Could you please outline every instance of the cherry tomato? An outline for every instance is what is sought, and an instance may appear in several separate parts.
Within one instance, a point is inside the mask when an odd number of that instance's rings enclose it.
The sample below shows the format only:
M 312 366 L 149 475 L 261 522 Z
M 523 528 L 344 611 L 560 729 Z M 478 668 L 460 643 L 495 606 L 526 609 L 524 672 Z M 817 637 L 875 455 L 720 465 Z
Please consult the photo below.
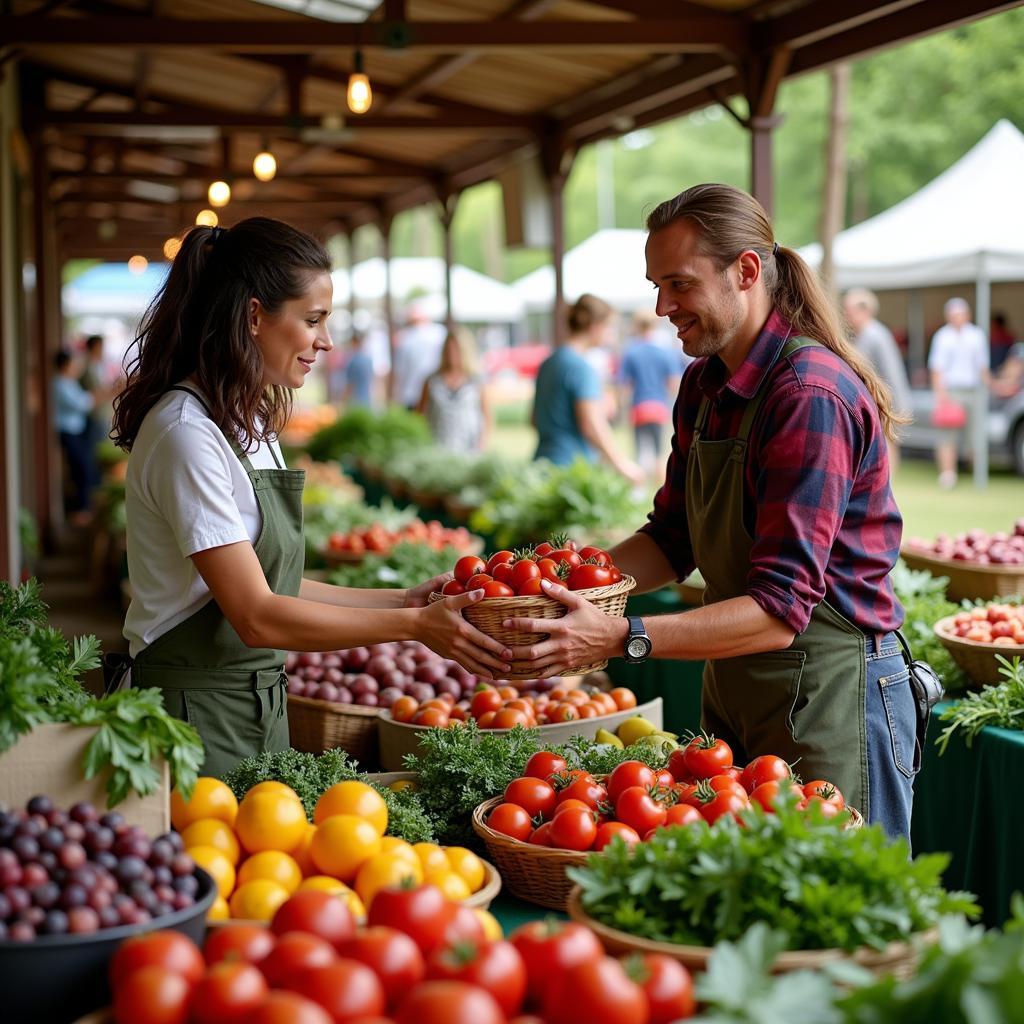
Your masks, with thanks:
M 784 781 L 792 776 L 789 764 L 783 758 L 769 754 L 754 758 L 741 772 L 740 781 L 746 791 L 750 793 L 759 786 L 767 782 L 776 781 Z
M 246 1019 L 245 1024 L 333 1024 L 333 1019 L 327 1011 L 316 1003 L 297 993 L 283 990 L 269 992 L 264 1000 Z
M 514 552 L 506 550 L 500 550 L 491 555 L 487 561 L 485 571 L 492 574 L 496 565 L 504 563 L 512 563 L 514 560 Z
M 573 590 L 582 590 L 610 586 L 612 581 L 611 574 L 608 568 L 599 565 L 589 564 L 581 564 L 572 569 L 566 582 L 568 589 Z
M 625 789 L 637 786 L 647 789 L 655 783 L 655 772 L 648 766 L 640 761 L 631 760 L 622 762 L 614 768 L 607 781 L 608 797 L 614 804 Z
M 669 956 L 655 953 L 646 953 L 629 957 L 623 964 L 629 977 L 643 988 L 648 1000 L 649 1024 L 669 1024 L 693 1016 L 696 1010 L 696 1003 L 692 976 L 685 966 Z
M 115 992 L 123 980 L 134 971 L 147 966 L 156 966 L 183 976 L 190 985 L 195 984 L 203 975 L 206 965 L 199 950 L 191 940 L 180 932 L 165 930 L 159 930 L 126 939 L 118 948 L 110 964 L 110 975 L 111 987 Z
M 185 976 L 171 969 L 155 965 L 147 965 L 139 968 L 124 976 L 114 993 L 113 1017 L 116 1024 L 186 1024 L 189 1014 L 189 1002 L 193 986 Z
M 384 989 L 380 980 L 372 969 L 359 961 L 343 958 L 324 966 L 306 970 L 289 985 L 321 1006 L 337 1021 L 343 1021 L 362 1016 L 383 1015 L 386 1004 Z
M 383 889 L 377 893 L 368 910 L 367 923 L 371 926 L 385 926 L 405 933 L 415 941 L 422 953 L 428 954 L 444 942 L 451 915 L 451 906 L 437 887 L 428 883 L 411 889 L 403 888 Z
M 466 587 L 459 581 L 454 579 L 448 581 L 442 586 L 441 593 L 445 596 L 457 596 L 466 592 Z
M 594 932 L 581 924 L 548 919 L 528 922 L 512 932 L 509 938 L 522 957 L 527 969 L 528 996 L 535 1002 L 540 1002 L 550 981 L 554 980 L 557 987 L 562 987 L 562 974 L 572 966 L 602 957 L 605 953 Z
M 482 559 L 476 556 L 468 555 L 458 559 L 454 567 L 454 580 L 464 585 L 473 576 L 487 571 L 485 563 Z
M 598 827 L 593 845 L 594 851 L 600 851 L 616 837 L 621 838 L 630 848 L 640 842 L 640 836 L 635 829 L 624 823 L 616 821 L 603 823 Z M 700 814 L 693 809 L 695 813 Z
M 497 805 L 489 814 L 487 820 L 487 825 L 495 831 L 521 841 L 526 841 L 533 830 L 530 814 L 517 804 L 505 802 Z
M 264 958 L 272 949 L 276 941 L 275 935 L 268 928 L 238 923 L 208 931 L 203 954 L 208 965 L 227 959 L 238 959 L 255 964 Z
M 427 981 L 418 986 L 406 995 L 399 1007 L 394 1024 L 506 1024 L 507 1018 L 494 998 L 487 992 L 477 986 L 457 981 Z
M 617 819 L 629 826 L 641 836 L 665 822 L 667 809 L 653 798 L 644 786 L 635 786 L 624 790 L 620 795 L 615 805 Z
M 520 777 L 509 783 L 504 792 L 504 801 L 518 805 L 526 810 L 532 820 L 539 816 L 545 819 L 550 818 L 554 812 L 558 797 L 553 786 L 545 780 L 528 777 Z
M 593 811 L 572 807 L 564 810 L 552 819 L 550 833 L 552 847 L 581 851 L 590 850 L 596 837 L 597 828 Z
M 577 709 L 574 705 L 567 703 L 559 703 L 549 712 L 548 716 L 551 723 L 562 723 L 579 720 L 579 715 Z
M 482 588 L 487 583 L 493 581 L 493 577 L 487 573 L 478 573 L 466 580 L 465 587 L 466 592 Z
M 557 796 L 558 804 L 570 799 L 580 800 L 591 808 L 596 810 L 609 799 L 609 794 L 606 788 L 588 776 L 577 778 L 559 792 Z
M 648 1017 L 648 1001 L 643 989 L 629 978 L 620 962 L 610 957 L 600 956 L 577 964 L 563 973 L 558 984 L 548 985 L 543 1000 L 543 1015 L 548 1024 L 578 1024 L 582 1021 L 606 1024 L 646 1024 Z
M 726 814 L 736 815 L 747 805 L 747 801 L 732 790 L 717 793 L 712 800 L 702 805 L 699 810 L 709 825 L 713 823 Z
M 476 943 L 468 942 L 434 951 L 427 964 L 427 979 L 460 981 L 475 985 L 491 994 L 507 1016 L 513 1016 L 521 1008 L 526 995 L 527 973 L 523 959 L 514 945 L 506 940 Z
M 815 780 L 804 784 L 803 789 L 804 795 L 810 798 L 816 796 L 826 802 L 835 804 L 838 809 L 844 809 L 846 805 L 842 794 L 836 786 L 829 782 L 822 780 Z
M 274 947 L 258 965 L 269 985 L 274 988 L 295 988 L 294 983 L 302 972 L 308 968 L 325 966 L 337 960 L 334 947 L 326 940 L 316 935 L 300 931 L 293 931 L 281 935 Z
M 509 585 L 496 580 L 493 580 L 483 585 L 484 594 L 485 598 L 511 597 L 516 595 L 514 589 Z
M 364 929 L 351 938 L 339 944 L 338 951 L 341 956 L 363 963 L 374 971 L 382 983 L 389 1005 L 397 1003 L 403 994 L 421 981 L 426 975 L 425 960 L 416 943 L 405 933 L 389 927 L 378 926 Z
M 250 1012 L 262 1003 L 270 990 L 261 971 L 253 965 L 237 961 L 226 961 L 211 966 L 193 990 L 191 1005 L 191 1024 L 225 1024 L 244 1021 Z
M 696 737 L 685 748 L 684 761 L 687 768 L 696 779 L 705 779 L 720 774 L 734 762 L 731 748 L 722 740 L 704 734 Z
M 614 701 L 618 710 L 628 710 L 637 706 L 637 701 L 636 696 L 633 691 L 626 687 L 615 687 L 608 693 Z

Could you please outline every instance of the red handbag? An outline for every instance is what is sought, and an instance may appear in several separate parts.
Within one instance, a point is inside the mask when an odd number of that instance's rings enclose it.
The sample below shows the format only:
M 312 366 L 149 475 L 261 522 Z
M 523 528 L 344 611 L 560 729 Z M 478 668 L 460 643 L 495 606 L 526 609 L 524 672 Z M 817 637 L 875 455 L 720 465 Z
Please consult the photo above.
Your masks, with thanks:
M 948 398 L 939 401 L 932 412 L 931 421 L 934 427 L 944 429 L 960 429 L 967 425 L 967 415 L 964 407 L 957 402 Z

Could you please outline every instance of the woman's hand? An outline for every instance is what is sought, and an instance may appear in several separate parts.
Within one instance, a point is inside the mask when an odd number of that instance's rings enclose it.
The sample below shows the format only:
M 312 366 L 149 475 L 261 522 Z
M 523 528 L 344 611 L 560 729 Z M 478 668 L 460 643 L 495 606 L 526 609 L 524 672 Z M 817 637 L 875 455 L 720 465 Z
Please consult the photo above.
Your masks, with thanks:
M 550 638 L 528 646 L 511 646 L 512 659 L 516 668 L 527 669 L 538 678 L 570 674 L 579 666 L 617 656 L 623 652 L 629 624 L 625 618 L 607 615 L 584 598 L 562 586 L 544 580 L 541 585 L 547 595 L 565 605 L 568 610 L 564 617 L 539 619 L 514 618 L 503 621 L 504 628 L 525 633 L 548 633 Z
M 511 653 L 506 646 L 478 630 L 462 616 L 462 609 L 480 600 L 484 595 L 481 589 L 430 603 L 423 611 L 423 628 L 419 640 L 443 657 L 452 658 L 472 673 L 489 678 L 502 678 L 509 672 Z
M 453 572 L 447 572 L 439 575 L 406 591 L 403 607 L 408 608 L 425 607 L 429 602 L 430 593 L 439 592 L 445 583 L 454 578 Z

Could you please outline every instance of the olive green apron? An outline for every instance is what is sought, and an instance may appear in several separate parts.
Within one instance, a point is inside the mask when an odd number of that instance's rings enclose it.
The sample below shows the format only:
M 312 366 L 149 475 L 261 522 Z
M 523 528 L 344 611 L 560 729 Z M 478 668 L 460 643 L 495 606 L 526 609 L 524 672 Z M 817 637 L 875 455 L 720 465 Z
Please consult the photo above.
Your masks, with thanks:
M 284 651 L 247 647 L 212 597 L 202 608 L 161 636 L 133 659 L 132 686 L 156 686 L 163 691 L 165 705 L 172 714 L 191 723 L 201 735 L 206 753 L 202 774 L 221 777 L 242 758 L 264 751 L 279 751 L 289 747 Z M 249 476 L 262 517 L 262 527 L 254 548 L 270 589 L 277 595 L 297 596 L 304 564 L 302 495 L 305 473 L 294 469 L 255 469 L 236 440 L 227 438 Z M 188 388 L 176 387 L 198 398 L 203 399 Z
M 849 803 L 868 817 L 865 634 L 823 600 L 813 611 L 809 624 L 788 649 L 706 661 L 703 679 L 702 727 L 729 742 L 738 764 L 768 752 L 784 757 L 806 781 L 822 778 L 836 783 Z M 753 541 L 744 517 L 744 477 L 748 437 L 765 395 L 770 366 L 757 393 L 748 401 L 737 438 L 707 441 L 703 436 L 710 410 L 709 398 L 702 399 L 687 463 L 685 502 L 694 557 L 706 584 L 704 604 L 745 596 Z M 805 338 L 790 338 L 777 358 L 785 359 L 798 349 L 818 343 Z

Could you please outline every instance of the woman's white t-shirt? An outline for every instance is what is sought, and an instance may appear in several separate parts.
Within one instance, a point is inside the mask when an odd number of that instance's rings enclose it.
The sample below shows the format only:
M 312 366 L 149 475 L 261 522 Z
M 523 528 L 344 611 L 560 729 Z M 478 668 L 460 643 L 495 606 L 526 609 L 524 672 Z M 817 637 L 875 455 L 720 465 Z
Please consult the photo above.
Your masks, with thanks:
M 262 526 L 262 517 L 245 468 L 216 424 L 210 419 L 202 404 L 190 394 L 171 390 L 145 416 L 128 461 L 126 481 L 127 559 L 132 598 L 123 629 L 132 657 L 201 608 L 209 599 L 211 593 L 189 557 L 197 552 L 246 540 L 255 543 Z M 284 466 L 277 441 L 253 447 L 247 454 L 254 469 Z

